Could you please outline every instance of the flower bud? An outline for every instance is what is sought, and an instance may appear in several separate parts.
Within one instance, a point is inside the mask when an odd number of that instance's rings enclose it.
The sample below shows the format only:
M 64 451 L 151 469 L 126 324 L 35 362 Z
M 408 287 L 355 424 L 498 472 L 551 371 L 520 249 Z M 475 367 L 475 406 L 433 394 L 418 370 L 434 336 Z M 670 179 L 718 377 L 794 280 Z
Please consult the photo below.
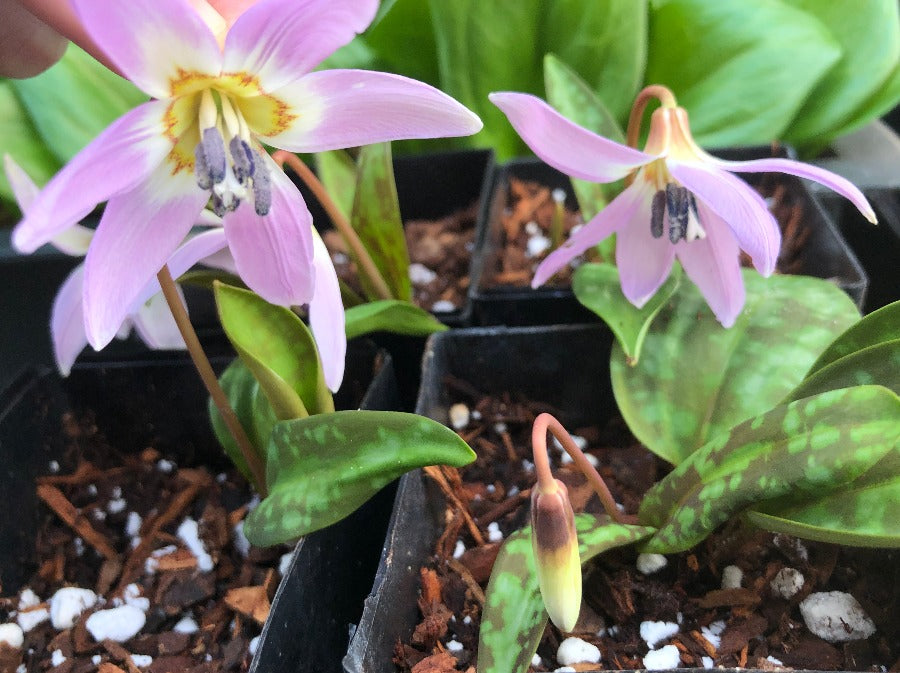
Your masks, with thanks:
M 569 632 L 574 629 L 580 611 L 581 597 L 581 566 L 573 511 L 568 497 L 566 485 L 554 478 L 554 488 L 542 490 L 540 484 L 536 484 L 532 490 L 531 522 L 532 526 L 532 541 L 540 589 L 545 606 L 553 623 L 563 631 Z

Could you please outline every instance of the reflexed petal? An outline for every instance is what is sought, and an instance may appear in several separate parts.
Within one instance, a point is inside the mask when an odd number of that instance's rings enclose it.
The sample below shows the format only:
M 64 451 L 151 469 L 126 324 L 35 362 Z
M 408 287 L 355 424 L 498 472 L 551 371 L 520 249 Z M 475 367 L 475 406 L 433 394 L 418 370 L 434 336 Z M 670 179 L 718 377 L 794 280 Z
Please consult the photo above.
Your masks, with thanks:
M 69 275 L 60 287 L 53 301 L 50 325 L 55 361 L 62 376 L 68 376 L 75 361 L 87 344 L 84 325 L 82 291 L 83 287 L 84 265 L 78 265 Z
M 618 196 L 604 209 L 563 244 L 544 259 L 536 270 L 531 285 L 535 288 L 541 285 L 562 267 L 589 248 L 599 243 L 616 231 L 622 231 L 633 224 L 633 220 L 646 219 L 648 231 L 649 229 L 649 204 L 645 190 L 640 189 L 640 183 L 636 182 Z
M 32 252 L 89 214 L 98 204 L 114 195 L 131 189 L 149 175 L 162 161 L 172 147 L 163 134 L 164 129 L 163 118 L 167 105 L 165 101 L 152 101 L 138 107 L 118 119 L 69 162 L 43 189 L 13 233 L 13 245 L 21 252 Z
M 252 99 L 241 106 L 248 122 L 255 131 L 265 136 L 268 143 L 283 149 L 299 152 L 316 152 L 402 139 L 461 136 L 473 134 L 482 128 L 481 121 L 476 115 L 444 93 L 426 84 L 393 74 L 356 70 L 330 70 L 312 73 L 274 94 L 291 105 L 298 118 L 286 131 L 275 133 L 266 133 L 266 124 L 271 128 L 266 111 L 252 108 Z
M 87 252 L 94 235 L 94 230 L 84 226 L 76 224 L 52 238 L 50 242 L 52 245 L 65 254 L 73 256 L 84 256 Z
M 36 198 L 40 190 L 39 188 L 25 171 L 9 154 L 4 154 L 4 167 L 6 176 L 20 210 L 24 213 L 28 211 Z
M 313 229 L 315 293 L 309 304 L 309 316 L 311 325 L 322 362 L 326 384 L 332 392 L 337 392 L 343 378 L 347 343 L 346 339 L 344 313 L 338 280 L 333 264 L 324 243 L 317 232 Z
M 682 240 L 674 247 L 687 275 L 697 286 L 720 323 L 725 327 L 731 327 L 742 310 L 745 300 L 745 291 L 740 267 L 738 243 L 727 223 L 720 218 L 702 203 L 698 203 L 698 211 L 707 235 L 705 239 L 699 239 L 688 243 Z
M 749 161 L 734 161 L 714 160 L 716 166 L 728 171 L 757 173 L 762 172 L 778 172 L 785 173 L 814 181 L 831 189 L 851 201 L 868 220 L 875 223 L 877 219 L 871 205 L 861 191 L 848 180 L 830 171 L 806 163 L 780 158 L 768 158 Z
M 675 254 L 675 248 L 665 234 L 657 239 L 652 236 L 650 222 L 650 202 L 653 196 L 652 187 L 642 191 L 642 199 L 646 206 L 641 208 L 628 226 L 620 229 L 616 241 L 616 263 L 619 270 L 622 292 L 629 301 L 639 308 L 643 307 L 665 281 L 670 273 Z
M 287 176 L 265 154 L 267 167 L 271 174 L 272 190 L 272 206 L 266 217 L 257 215 L 252 205 L 246 202 L 242 203 L 235 212 L 226 214 L 224 221 L 226 237 L 240 277 L 255 292 L 270 303 L 286 306 L 308 303 L 312 297 L 314 288 L 312 265 L 313 253 L 311 235 L 312 218 L 299 192 Z
M 607 139 L 591 132 L 563 117 L 545 102 L 533 95 L 508 92 L 491 93 L 488 98 L 502 110 L 525 143 L 545 162 L 570 176 L 601 183 L 611 182 L 622 178 L 634 169 L 650 162 L 656 157 Z
M 216 76 L 221 72 L 222 55 L 215 37 L 200 15 L 185 0 L 130 0 L 124 1 L 70 0 L 88 33 L 126 77 L 147 94 L 155 98 L 168 98 L 173 95 L 172 84 L 183 78 L 186 73 Z
M 131 317 L 134 329 L 143 342 L 151 349 L 160 350 L 184 350 L 186 346 L 169 307 L 162 293 L 154 295 L 135 312 Z M 183 294 L 180 287 L 176 288 L 184 301 Z
M 781 235 L 778 225 L 761 196 L 743 180 L 727 172 L 699 164 L 668 161 L 667 165 L 672 175 L 697 197 L 698 201 L 702 201 L 730 227 L 741 248 L 749 254 L 755 267 L 762 275 L 767 276 L 774 271 L 781 243 Z M 705 226 L 702 216 L 700 222 Z
M 197 187 L 192 174 L 185 172 L 174 175 L 164 164 L 143 184 L 131 191 L 117 196 L 109 201 L 87 256 L 84 293 L 86 333 L 91 344 L 97 351 L 111 341 L 123 321 L 133 309 L 135 300 L 144 288 L 154 277 L 189 231 L 208 198 L 208 194 Z
M 229 72 L 248 72 L 257 76 L 263 89 L 271 93 L 308 73 L 323 60 L 367 28 L 373 19 L 378 8 L 378 0 L 262 0 L 246 10 L 236 21 L 226 36 L 224 52 L 224 71 Z

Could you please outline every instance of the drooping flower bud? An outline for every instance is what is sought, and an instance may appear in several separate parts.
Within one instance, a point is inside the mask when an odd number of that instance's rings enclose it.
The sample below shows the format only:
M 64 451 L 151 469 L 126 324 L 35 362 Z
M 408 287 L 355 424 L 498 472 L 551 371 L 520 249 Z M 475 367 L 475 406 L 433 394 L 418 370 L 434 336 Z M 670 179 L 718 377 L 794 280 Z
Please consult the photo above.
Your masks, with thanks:
M 532 542 L 536 563 L 540 589 L 545 606 L 553 623 L 562 630 L 568 632 L 574 629 L 580 610 L 582 589 L 581 582 L 581 566 L 573 512 L 568 496 L 566 487 L 559 479 L 554 479 L 554 488 L 541 488 L 540 482 L 533 487 L 531 508 Z

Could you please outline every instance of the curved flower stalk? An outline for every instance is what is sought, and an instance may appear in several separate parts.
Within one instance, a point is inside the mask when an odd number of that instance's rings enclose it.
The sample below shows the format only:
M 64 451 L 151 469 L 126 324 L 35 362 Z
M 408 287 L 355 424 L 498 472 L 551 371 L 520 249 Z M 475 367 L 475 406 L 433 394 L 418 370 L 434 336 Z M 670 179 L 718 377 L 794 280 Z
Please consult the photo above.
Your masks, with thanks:
M 677 256 L 689 278 L 697 285 L 719 322 L 726 327 L 732 326 L 746 301 L 739 263 L 739 250 L 747 251 L 757 271 L 766 276 L 774 272 L 781 241 L 780 230 L 761 196 L 731 172 L 782 172 L 819 182 L 849 199 L 869 221 L 876 222 L 874 212 L 860 190 L 840 176 L 808 164 L 776 158 L 740 162 L 719 160 L 703 151 L 692 138 L 687 115 L 668 90 L 658 86 L 646 88 L 637 99 L 629 127 L 629 139 L 636 143 L 638 124 L 648 97 L 658 95 L 663 105 L 652 113 L 649 136 L 643 152 L 594 134 L 563 117 L 542 100 L 530 95 L 506 92 L 490 94 L 490 100 L 504 112 L 520 136 L 543 161 L 573 177 L 607 184 L 632 174 L 632 182 L 618 197 L 538 266 L 531 286 L 537 287 L 575 257 L 612 234 L 617 233 L 616 258 L 623 294 L 634 305 L 641 308 L 665 281 Z
M 297 152 L 314 152 L 403 138 L 467 135 L 480 130 L 480 119 L 456 101 L 426 84 L 385 73 L 349 70 L 310 72 L 317 64 L 364 29 L 375 15 L 378 0 L 261 0 L 236 17 L 221 40 L 186 0 L 71 0 L 85 31 L 124 75 L 154 99 L 119 118 L 80 153 L 43 189 L 14 233 L 13 242 L 20 251 L 31 252 L 75 224 L 102 201 L 109 201 L 87 254 L 84 275 L 84 314 L 87 339 L 98 350 L 113 338 L 140 292 L 183 240 L 207 203 L 223 219 L 224 233 L 240 277 L 268 302 L 284 305 L 306 304 L 314 298 L 315 280 L 311 216 L 297 189 L 269 157 L 261 143 Z

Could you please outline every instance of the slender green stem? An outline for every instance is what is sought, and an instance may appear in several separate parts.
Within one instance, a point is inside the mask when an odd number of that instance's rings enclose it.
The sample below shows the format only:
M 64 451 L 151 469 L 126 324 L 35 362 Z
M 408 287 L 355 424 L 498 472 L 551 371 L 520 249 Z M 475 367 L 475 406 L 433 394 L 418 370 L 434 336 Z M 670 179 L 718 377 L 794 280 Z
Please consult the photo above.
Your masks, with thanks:
M 380 299 L 394 299 L 393 294 L 373 260 L 355 231 L 336 205 L 321 182 L 309 168 L 296 154 L 282 150 L 273 153 L 273 159 L 283 169 L 285 162 L 301 178 L 317 198 L 348 245 L 361 273 L 368 279 Z
M 536 473 L 540 488 L 551 491 L 555 486 L 550 466 L 546 439 L 548 430 L 560 443 L 565 451 L 571 456 L 576 467 L 583 473 L 598 496 L 605 511 L 615 522 L 625 524 L 638 522 L 636 517 L 623 514 L 618 508 L 612 495 L 602 477 L 588 460 L 559 421 L 549 413 L 542 413 L 534 420 L 532 435 L 533 454 Z
M 187 311 L 167 265 L 159 271 L 157 276 L 165 298 L 175 321 L 184 340 L 192 360 L 205 386 L 239 448 L 251 472 L 258 492 L 265 498 L 266 492 L 265 470 L 261 460 L 245 432 L 219 383 L 188 316 Z

